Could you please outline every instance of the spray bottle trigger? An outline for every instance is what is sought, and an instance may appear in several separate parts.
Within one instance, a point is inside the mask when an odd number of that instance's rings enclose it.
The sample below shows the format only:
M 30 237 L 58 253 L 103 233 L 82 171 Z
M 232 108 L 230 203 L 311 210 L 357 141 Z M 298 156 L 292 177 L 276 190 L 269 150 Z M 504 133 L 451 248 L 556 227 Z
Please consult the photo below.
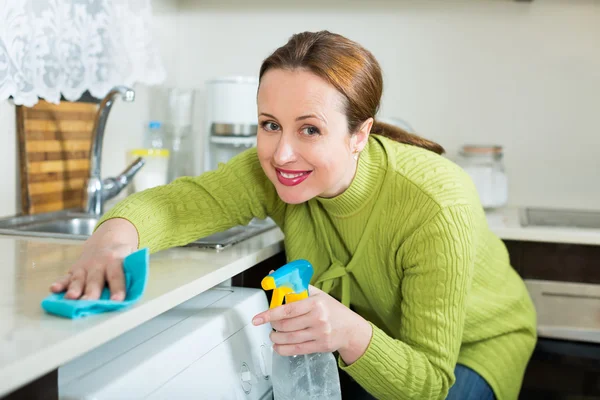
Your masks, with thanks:
M 271 301 L 270 308 L 274 308 L 279 306 L 283 304 L 284 297 L 289 294 L 293 294 L 293 289 L 288 287 L 283 286 L 283 287 L 273 289 L 272 297 Z
M 286 303 L 289 303 L 301 300 L 307 298 L 308 298 L 308 290 L 298 293 L 290 293 L 286 294 L 285 299 L 286 299 Z

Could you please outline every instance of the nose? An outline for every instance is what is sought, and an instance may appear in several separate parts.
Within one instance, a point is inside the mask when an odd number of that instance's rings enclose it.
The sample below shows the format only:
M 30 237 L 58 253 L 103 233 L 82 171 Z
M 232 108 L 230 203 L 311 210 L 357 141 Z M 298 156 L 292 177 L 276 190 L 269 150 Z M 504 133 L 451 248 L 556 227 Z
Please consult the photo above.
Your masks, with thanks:
M 283 165 L 295 161 L 295 153 L 290 138 L 284 133 L 282 133 L 279 138 L 279 141 L 273 157 L 274 162 L 279 165 Z

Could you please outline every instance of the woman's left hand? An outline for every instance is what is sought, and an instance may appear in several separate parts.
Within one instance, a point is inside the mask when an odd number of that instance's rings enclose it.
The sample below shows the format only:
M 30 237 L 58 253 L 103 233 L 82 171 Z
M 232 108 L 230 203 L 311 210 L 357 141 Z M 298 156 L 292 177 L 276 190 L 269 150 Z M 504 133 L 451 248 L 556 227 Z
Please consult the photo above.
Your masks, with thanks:
M 287 356 L 323 352 L 332 352 L 337 351 L 347 365 L 351 364 L 359 358 L 366 350 L 371 339 L 372 331 L 371 325 L 363 318 L 324 292 L 310 285 L 309 290 L 310 296 L 305 299 L 270 309 L 255 316 L 253 320 L 253 325 L 259 325 L 270 322 L 272 327 L 275 331 L 270 335 L 275 351 L 281 355 Z

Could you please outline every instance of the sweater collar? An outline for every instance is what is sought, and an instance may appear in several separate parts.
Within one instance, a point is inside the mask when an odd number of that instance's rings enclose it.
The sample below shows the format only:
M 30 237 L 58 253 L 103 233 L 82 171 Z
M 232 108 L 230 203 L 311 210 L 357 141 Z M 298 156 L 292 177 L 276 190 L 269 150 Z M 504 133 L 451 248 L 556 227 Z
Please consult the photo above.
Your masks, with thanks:
M 317 197 L 317 200 L 331 216 L 344 217 L 354 215 L 364 208 L 374 197 L 382 183 L 385 175 L 385 170 L 383 167 L 385 160 L 385 155 L 381 147 L 374 143 L 376 139 L 371 135 L 365 147 L 359 157 L 357 170 L 353 179 L 349 187 L 342 193 L 332 198 Z

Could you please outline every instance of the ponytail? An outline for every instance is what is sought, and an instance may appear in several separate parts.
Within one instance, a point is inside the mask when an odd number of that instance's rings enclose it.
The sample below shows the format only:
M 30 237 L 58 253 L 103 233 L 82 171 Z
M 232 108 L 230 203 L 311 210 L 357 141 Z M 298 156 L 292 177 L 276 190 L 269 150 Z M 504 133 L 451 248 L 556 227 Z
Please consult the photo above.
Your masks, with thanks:
M 440 145 L 434 142 L 410 133 L 399 127 L 389 124 L 377 121 L 375 121 L 371 130 L 371 133 L 378 134 L 401 143 L 417 146 L 434 152 L 441 155 L 445 152 L 444 148 Z

